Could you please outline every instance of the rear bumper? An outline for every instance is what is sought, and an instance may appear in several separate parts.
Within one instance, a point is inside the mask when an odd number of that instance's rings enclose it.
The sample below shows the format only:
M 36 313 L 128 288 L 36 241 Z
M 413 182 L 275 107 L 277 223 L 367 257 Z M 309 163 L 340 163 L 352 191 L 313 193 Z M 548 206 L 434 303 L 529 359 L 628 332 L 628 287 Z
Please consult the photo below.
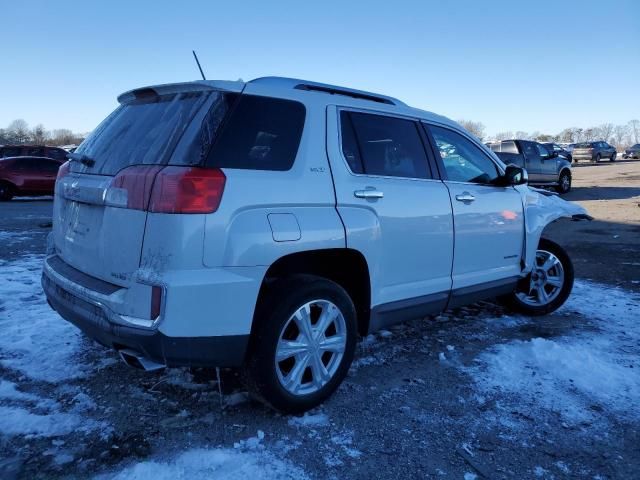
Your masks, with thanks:
M 119 321 L 119 316 L 112 311 L 103 303 L 96 299 L 73 290 L 67 282 L 63 282 L 45 265 L 42 277 L 42 286 L 49 303 L 63 318 L 76 326 L 91 338 L 106 346 L 117 350 L 128 349 L 139 353 L 153 362 L 168 366 L 233 367 L 239 366 L 243 363 L 249 339 L 249 334 L 212 336 L 169 336 L 158 329 L 140 328 L 124 324 Z

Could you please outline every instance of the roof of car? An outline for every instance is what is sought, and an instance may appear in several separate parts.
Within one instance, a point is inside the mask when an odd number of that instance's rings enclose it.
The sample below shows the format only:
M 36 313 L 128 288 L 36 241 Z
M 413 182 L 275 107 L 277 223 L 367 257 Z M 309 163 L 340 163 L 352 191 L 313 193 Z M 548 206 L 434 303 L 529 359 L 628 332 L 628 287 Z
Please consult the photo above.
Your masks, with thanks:
M 326 103 L 335 103 L 346 106 L 377 106 L 380 110 L 398 113 L 430 120 L 440 123 L 457 126 L 457 123 L 441 115 L 408 106 L 407 104 L 396 98 L 367 91 L 334 85 L 293 78 L 272 76 L 257 78 L 249 81 L 199 80 L 188 82 L 148 86 L 127 91 L 118 96 L 118 102 L 123 103 L 148 95 L 153 95 L 213 89 L 239 93 L 249 87 L 274 94 L 295 91 L 299 93 L 319 94 L 330 95 L 331 100 Z
M 62 160 L 54 159 L 50 157 L 38 156 L 32 156 L 26 155 L 28 156 L 16 156 L 6 157 L 0 158 L 0 161 L 11 160 L 17 160 L 34 159 L 38 159 L 54 161 L 62 164 Z

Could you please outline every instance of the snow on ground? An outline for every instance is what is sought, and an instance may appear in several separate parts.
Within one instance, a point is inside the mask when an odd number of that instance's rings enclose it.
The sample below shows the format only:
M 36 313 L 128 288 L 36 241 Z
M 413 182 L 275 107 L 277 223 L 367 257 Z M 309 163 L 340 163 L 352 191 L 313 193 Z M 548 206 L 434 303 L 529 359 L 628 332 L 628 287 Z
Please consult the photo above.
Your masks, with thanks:
M 0 365 L 17 370 L 33 379 L 55 383 L 56 382 L 80 377 L 86 374 L 91 367 L 76 359 L 84 344 L 86 349 L 90 344 L 83 339 L 79 330 L 59 317 L 47 304 L 40 284 L 43 256 L 39 255 L 30 255 L 15 261 L 0 261 L 0 349 Z
M 218 480 L 238 480 L 248 478 L 253 480 L 292 479 L 300 480 L 309 478 L 305 472 L 288 461 L 278 458 L 264 447 L 261 443 L 265 436 L 262 431 L 258 431 L 256 436 L 236 443 L 233 449 L 221 448 L 198 448 L 185 451 L 170 459 L 144 461 L 130 466 L 118 472 L 96 477 L 103 480 L 141 480 L 151 478 L 155 480 L 186 480 L 214 478 Z
M 31 237 L 28 235 L 26 235 L 22 232 L 16 232 L 0 231 L 0 242 L 5 245 L 10 245 L 17 242 L 30 239 Z
M 516 340 L 496 346 L 480 355 L 476 360 L 477 365 L 468 370 L 483 393 L 502 392 L 515 397 L 525 404 L 532 402 L 539 407 L 557 412 L 568 422 L 592 421 L 603 412 L 634 418 L 640 418 L 640 299 L 636 294 L 607 286 L 578 280 L 568 303 L 558 312 L 571 315 L 575 311 L 585 316 L 585 328 L 568 335 L 551 338 L 533 338 L 527 341 Z

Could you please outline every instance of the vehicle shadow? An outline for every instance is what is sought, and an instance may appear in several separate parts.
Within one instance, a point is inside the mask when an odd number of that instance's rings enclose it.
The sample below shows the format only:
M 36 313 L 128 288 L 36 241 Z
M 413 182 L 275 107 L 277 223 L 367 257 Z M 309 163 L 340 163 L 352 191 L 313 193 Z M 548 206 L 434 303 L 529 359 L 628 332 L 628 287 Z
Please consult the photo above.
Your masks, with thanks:
M 565 194 L 562 198 L 569 201 L 590 200 L 602 200 L 625 199 L 637 196 L 640 196 L 640 187 L 578 187 L 574 186 L 569 193 Z M 630 179 L 632 177 L 625 177 Z
M 581 167 L 593 166 L 597 166 L 601 167 L 614 165 L 620 163 L 629 163 L 636 162 L 640 161 L 639 159 L 623 159 L 618 153 L 618 156 L 615 161 L 616 162 L 611 162 L 606 159 L 602 160 L 598 163 L 584 160 L 572 163 L 572 168 Z

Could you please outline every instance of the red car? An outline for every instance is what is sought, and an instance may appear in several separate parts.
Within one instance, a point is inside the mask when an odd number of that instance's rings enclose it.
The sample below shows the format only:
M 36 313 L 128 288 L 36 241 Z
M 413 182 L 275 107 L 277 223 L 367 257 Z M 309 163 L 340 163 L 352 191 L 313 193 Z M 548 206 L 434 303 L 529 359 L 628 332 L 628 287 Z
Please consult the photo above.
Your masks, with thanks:
M 67 151 L 59 147 L 55 147 L 38 145 L 4 145 L 0 147 L 0 158 L 25 156 L 30 157 L 45 157 L 63 162 L 66 160 Z
M 8 158 L 0 159 L 0 201 L 5 201 L 10 200 L 15 196 L 32 196 L 53 195 L 55 182 L 58 170 L 63 162 L 49 158 L 39 157 L 12 157 Z

